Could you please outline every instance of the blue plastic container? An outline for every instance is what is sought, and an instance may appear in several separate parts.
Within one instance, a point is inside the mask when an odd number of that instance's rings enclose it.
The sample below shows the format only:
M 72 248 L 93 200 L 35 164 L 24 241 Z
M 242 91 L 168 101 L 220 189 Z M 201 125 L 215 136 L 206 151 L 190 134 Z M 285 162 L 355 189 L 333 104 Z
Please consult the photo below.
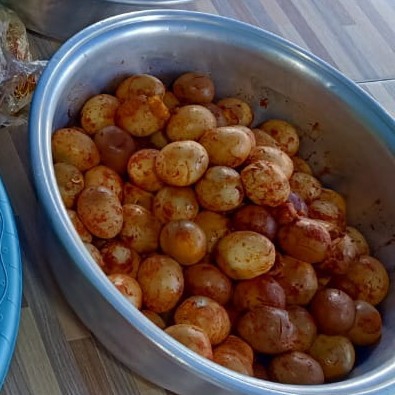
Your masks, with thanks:
M 0 178 L 0 388 L 2 387 L 9 368 L 17 337 L 20 318 L 22 291 L 22 278 L 21 259 L 18 236 L 13 212 L 4 186 Z

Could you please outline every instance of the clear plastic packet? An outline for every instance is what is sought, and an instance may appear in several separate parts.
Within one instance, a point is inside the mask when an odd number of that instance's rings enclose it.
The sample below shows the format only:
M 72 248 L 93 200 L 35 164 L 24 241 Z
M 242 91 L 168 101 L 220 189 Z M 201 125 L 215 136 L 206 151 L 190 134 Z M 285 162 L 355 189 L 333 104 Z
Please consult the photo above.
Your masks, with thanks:
M 16 126 L 26 123 L 28 118 L 28 109 L 37 81 L 47 62 L 40 60 L 32 60 L 32 56 L 30 50 L 25 26 L 16 14 L 12 11 L 5 7 L 0 5 L 0 127 L 5 126 Z

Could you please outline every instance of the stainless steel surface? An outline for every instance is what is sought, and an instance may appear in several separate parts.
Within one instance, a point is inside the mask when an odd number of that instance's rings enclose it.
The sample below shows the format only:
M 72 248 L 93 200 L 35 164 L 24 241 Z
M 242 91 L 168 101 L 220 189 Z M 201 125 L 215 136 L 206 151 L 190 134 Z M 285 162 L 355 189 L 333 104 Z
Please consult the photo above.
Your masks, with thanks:
M 57 128 L 72 122 L 82 104 L 89 96 L 114 86 L 121 78 L 132 73 L 148 72 L 157 75 L 169 83 L 180 73 L 190 70 L 201 70 L 211 74 L 216 84 L 218 97 L 237 94 L 251 104 L 256 114 L 256 124 L 269 117 L 282 117 L 300 126 L 302 134 L 302 151 L 326 185 L 334 187 L 347 197 L 350 223 L 356 225 L 367 235 L 376 255 L 386 264 L 394 284 L 395 247 L 392 241 L 395 233 L 395 184 L 392 179 L 395 166 L 395 124 L 393 119 L 375 102 L 352 82 L 312 55 L 279 38 L 261 30 L 235 21 L 213 16 L 179 11 L 155 11 L 123 15 L 88 28 L 72 38 L 54 55 L 41 79 L 32 103 L 30 123 L 30 138 L 33 172 L 39 197 L 59 242 L 49 241 L 52 252 L 64 257 L 52 269 L 66 298 L 82 320 L 111 352 L 133 370 L 152 381 L 179 394 L 249 394 L 352 395 L 393 394 L 395 390 L 395 309 L 395 286 L 391 287 L 390 294 L 382 306 L 384 317 L 383 339 L 378 346 L 366 352 L 360 359 L 350 378 L 342 382 L 317 386 L 291 386 L 262 381 L 237 374 L 197 356 L 170 338 L 129 305 L 113 288 L 84 249 L 69 220 L 56 187 L 50 147 L 51 133 Z M 269 104 L 267 108 L 259 104 L 266 98 Z
M 62 41 L 66 39 L 88 25 L 101 20 L 107 17 L 133 11 L 140 11 L 145 9 L 160 8 L 171 6 L 177 6 L 194 0 L 0 0 L 0 2 L 14 10 L 26 25 L 28 29 L 37 33 Z

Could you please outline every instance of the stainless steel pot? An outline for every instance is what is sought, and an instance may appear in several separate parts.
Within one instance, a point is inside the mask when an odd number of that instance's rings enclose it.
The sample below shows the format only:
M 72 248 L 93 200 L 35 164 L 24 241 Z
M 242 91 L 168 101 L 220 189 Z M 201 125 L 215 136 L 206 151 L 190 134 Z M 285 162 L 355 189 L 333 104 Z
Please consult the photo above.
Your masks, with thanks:
M 118 358 L 133 370 L 150 380 L 177 393 L 191 395 L 212 394 L 287 395 L 389 395 L 395 393 L 395 281 L 394 277 L 395 247 L 392 241 L 395 228 L 395 185 L 393 178 L 395 167 L 395 122 L 375 101 L 357 86 L 334 69 L 309 53 L 274 35 L 234 20 L 199 13 L 162 10 L 121 15 L 90 26 L 66 42 L 51 59 L 41 78 L 32 103 L 30 121 L 30 138 L 32 169 L 39 198 L 59 243 L 48 243 L 52 248 L 50 262 L 58 282 L 67 299 L 82 320 L 105 346 Z M 356 225 L 366 234 L 377 257 L 385 263 L 391 274 L 392 284 L 389 295 L 381 307 L 384 317 L 383 338 L 377 346 L 361 354 L 350 377 L 341 382 L 315 386 L 292 386 L 263 381 L 237 374 L 198 356 L 165 334 L 128 303 L 109 282 L 86 251 L 69 220 L 56 185 L 51 156 L 51 135 L 55 129 L 73 122 L 85 100 L 92 95 L 111 88 L 128 74 L 147 72 L 158 76 L 169 84 L 181 72 L 196 70 L 210 73 L 215 81 L 218 97 L 237 94 L 251 104 L 256 114 L 256 124 L 269 117 L 281 117 L 300 126 L 302 137 L 302 151 L 324 183 L 340 191 L 347 197 L 349 223 Z M 262 99 L 269 103 L 267 108 L 261 106 Z
M 17 12 L 18 16 L 22 19 L 28 29 L 41 34 L 58 40 L 63 41 L 90 24 L 114 15 L 133 11 L 137 11 L 147 9 L 178 6 L 193 0 L 0 0 L 0 2 Z

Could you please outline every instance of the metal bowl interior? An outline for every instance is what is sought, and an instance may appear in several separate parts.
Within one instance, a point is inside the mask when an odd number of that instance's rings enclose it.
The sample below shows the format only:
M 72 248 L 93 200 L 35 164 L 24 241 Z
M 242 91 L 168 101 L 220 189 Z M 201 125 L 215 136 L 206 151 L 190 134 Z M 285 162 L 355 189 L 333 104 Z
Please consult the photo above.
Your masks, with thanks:
M 392 202 L 395 190 L 392 178 L 395 167 L 395 124 L 393 119 L 372 99 L 352 82 L 321 60 L 288 42 L 262 30 L 233 20 L 195 12 L 159 10 L 120 15 L 90 26 L 66 42 L 52 58 L 42 76 L 33 99 L 30 118 L 30 141 L 33 172 L 38 194 L 53 230 L 60 242 L 53 251 L 58 258 L 54 272 L 66 297 L 79 316 L 105 346 L 130 368 L 154 382 L 178 393 L 199 394 L 205 392 L 219 394 L 318 394 L 325 395 L 388 394 L 395 392 L 395 311 L 392 307 L 395 301 L 395 286 L 391 287 L 390 293 L 380 307 L 384 318 L 383 336 L 379 344 L 360 353 L 356 366 L 349 378 L 343 381 L 319 386 L 299 386 L 283 385 L 241 376 L 195 355 L 166 335 L 128 305 L 97 268 L 79 240 L 68 218 L 56 186 L 51 157 L 51 134 L 55 129 L 73 123 L 82 105 L 87 98 L 100 92 L 109 91 L 124 77 L 133 73 L 152 73 L 170 84 L 176 76 L 186 71 L 197 70 L 209 73 L 215 81 L 218 97 L 235 95 L 249 101 L 256 115 L 255 124 L 271 117 L 283 118 L 299 126 L 302 138 L 301 152 L 325 185 L 335 188 L 347 197 L 349 223 L 356 226 L 367 236 L 375 255 L 386 264 L 394 284 L 395 249 L 393 236 L 395 232 L 395 207 Z

